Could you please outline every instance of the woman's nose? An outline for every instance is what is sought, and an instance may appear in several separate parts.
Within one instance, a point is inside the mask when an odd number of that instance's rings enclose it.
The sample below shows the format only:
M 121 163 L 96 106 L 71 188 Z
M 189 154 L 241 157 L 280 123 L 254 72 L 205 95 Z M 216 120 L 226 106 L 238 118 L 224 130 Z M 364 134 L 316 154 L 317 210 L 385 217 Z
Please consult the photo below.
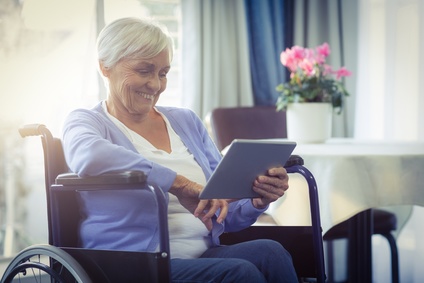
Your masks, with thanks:
M 151 90 L 156 92 L 160 90 L 161 88 L 161 81 L 159 75 L 152 75 L 149 80 L 148 82 L 148 86 Z

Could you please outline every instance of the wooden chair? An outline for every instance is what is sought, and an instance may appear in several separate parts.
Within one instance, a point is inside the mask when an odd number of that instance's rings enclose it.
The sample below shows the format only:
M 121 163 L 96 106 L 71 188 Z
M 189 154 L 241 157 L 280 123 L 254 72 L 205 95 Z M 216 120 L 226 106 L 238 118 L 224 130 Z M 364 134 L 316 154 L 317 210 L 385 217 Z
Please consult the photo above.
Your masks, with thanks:
M 227 146 L 236 138 L 245 139 L 283 138 L 287 137 L 286 122 L 286 113 L 281 111 L 279 112 L 275 111 L 275 107 L 269 106 L 259 106 L 257 107 L 245 107 L 223 108 L 216 108 L 210 113 L 208 119 L 210 123 L 209 127 L 212 133 L 212 136 L 219 150 L 223 150 Z

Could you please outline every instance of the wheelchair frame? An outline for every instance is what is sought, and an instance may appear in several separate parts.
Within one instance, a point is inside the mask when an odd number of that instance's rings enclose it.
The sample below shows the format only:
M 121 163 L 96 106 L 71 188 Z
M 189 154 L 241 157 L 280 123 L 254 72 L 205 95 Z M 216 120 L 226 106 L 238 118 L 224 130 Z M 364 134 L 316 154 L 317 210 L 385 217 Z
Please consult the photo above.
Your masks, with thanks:
M 94 177 L 79 177 L 75 174 L 69 172 L 63 154 L 61 141 L 53 137 L 51 133 L 43 124 L 31 124 L 18 129 L 22 137 L 35 136 L 41 136 L 44 153 L 46 192 L 48 211 L 49 244 L 30 246 L 19 253 L 11 262 L 2 277 L 1 283 L 8 283 L 18 276 L 30 275 L 36 277 L 47 274 L 53 282 L 79 282 L 83 283 L 100 282 L 171 282 L 169 241 L 167 217 L 167 207 L 165 195 L 159 187 L 146 184 L 146 177 L 143 172 L 133 171 L 113 172 Z M 127 189 L 142 189 L 150 191 L 155 197 L 158 207 L 160 240 L 159 251 L 155 252 L 136 252 L 87 249 L 79 248 L 77 230 L 78 216 L 68 212 L 76 203 L 76 193 L 83 190 L 115 190 L 123 187 Z M 317 188 L 314 177 L 303 165 L 303 160 L 298 156 L 292 156 L 285 166 L 288 173 L 299 173 L 306 178 L 309 186 L 312 226 L 307 230 L 301 227 L 295 231 L 301 230 L 312 236 L 313 260 L 313 269 L 317 283 L 325 282 L 325 274 L 323 245 Z M 150 272 L 141 272 L 144 267 Z M 267 234 L 258 236 L 268 238 Z M 255 229 L 265 227 L 249 227 Z M 276 227 L 282 229 L 291 227 Z M 222 239 L 225 241 L 235 241 Z M 116 262 L 120 263 L 117 267 Z

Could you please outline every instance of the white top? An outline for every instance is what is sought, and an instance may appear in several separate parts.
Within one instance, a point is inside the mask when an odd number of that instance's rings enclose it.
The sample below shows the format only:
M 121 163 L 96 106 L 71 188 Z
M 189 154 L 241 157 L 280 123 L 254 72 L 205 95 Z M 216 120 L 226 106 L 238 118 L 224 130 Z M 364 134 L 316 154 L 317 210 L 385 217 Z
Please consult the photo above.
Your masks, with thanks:
M 170 125 L 166 117 L 159 112 L 165 121 L 171 144 L 171 153 L 155 148 L 152 144 L 141 136 L 125 126 L 124 124 L 107 112 L 106 104 L 103 101 L 102 105 L 108 116 L 127 137 L 133 144 L 139 153 L 149 160 L 171 169 L 191 180 L 204 186 L 206 183 L 206 178 L 201 168 L 195 160 L 193 156 Z M 168 217 L 171 257 L 174 258 L 197 258 L 207 249 L 211 246 L 211 242 L 209 232 L 203 223 L 182 206 L 174 195 L 169 194 Z

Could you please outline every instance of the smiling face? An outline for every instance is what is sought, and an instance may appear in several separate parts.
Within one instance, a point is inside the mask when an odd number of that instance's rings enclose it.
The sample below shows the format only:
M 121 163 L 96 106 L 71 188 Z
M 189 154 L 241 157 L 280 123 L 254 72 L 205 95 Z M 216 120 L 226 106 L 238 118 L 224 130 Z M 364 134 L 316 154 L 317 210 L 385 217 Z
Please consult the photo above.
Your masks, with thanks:
M 129 59 L 123 58 L 114 66 L 110 68 L 106 68 L 101 65 L 101 70 L 104 76 L 108 79 L 109 85 L 109 94 L 107 102 L 109 112 L 118 119 L 123 116 L 134 116 L 134 117 L 147 115 L 156 103 L 161 93 L 166 89 L 167 81 L 167 74 L 170 69 L 170 64 L 169 51 L 166 48 L 154 57 L 149 59 Z

